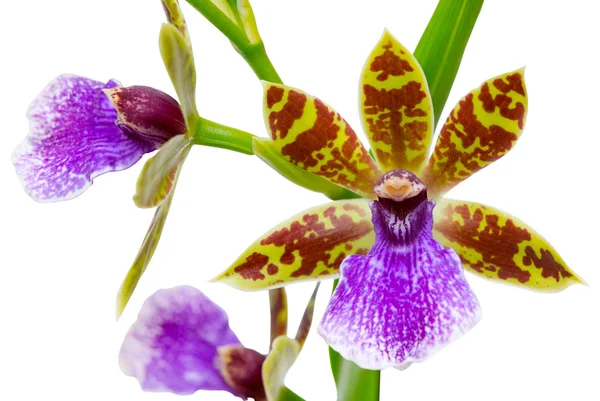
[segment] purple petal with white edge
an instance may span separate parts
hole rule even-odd
[[[363,368],[377,370],[392,366],[403,370],[412,363],[424,360],[472,328],[482,318],[478,301],[465,279],[460,259],[453,250],[444,248],[432,238],[432,212],[436,202],[426,200],[426,192],[422,192],[424,196],[419,204],[410,199],[414,208],[405,214],[394,212],[390,199],[381,199],[370,203],[377,240],[367,256],[351,255],[342,262],[340,269],[340,280],[318,329],[319,333],[334,350]]]
[[[217,349],[222,346],[241,343],[230,328],[225,311],[196,289],[187,285],[173,288],[160,290],[147,299],[139,313],[138,319],[132,326],[126,336],[121,349],[119,358],[122,371],[127,375],[136,377],[144,391],[169,392],[182,395],[191,394],[199,390],[223,390],[236,394],[221,376]]]
[[[27,114],[30,124],[29,134],[13,153],[12,160],[19,178],[26,192],[35,200],[41,202],[50,202],[72,199],[84,192],[92,183],[94,178],[107,172],[123,170],[131,166],[141,158],[143,154],[156,149],[157,144],[125,135],[115,124],[117,114],[107,97],[101,90],[118,86],[118,82],[111,80],[107,84],[75,75],[61,75],[52,81],[38,96],[29,107]]]

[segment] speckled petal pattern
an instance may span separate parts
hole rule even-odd
[[[170,392],[182,395],[191,394],[199,390],[222,390],[234,393],[222,377],[219,368],[218,347],[241,343],[229,327],[228,318],[225,312],[197,289],[187,286],[180,286],[175,288],[159,290],[146,300],[135,322],[125,337],[120,353],[120,366],[125,374],[137,378],[144,391]]]
[[[340,280],[318,329],[319,333],[335,351],[363,368],[377,370],[389,367],[405,368],[413,362],[423,361],[434,353],[472,328],[482,318],[478,301],[465,279],[460,260],[453,250],[445,249],[432,238],[432,212],[436,202],[425,200],[402,219],[386,208],[379,200],[371,202],[376,238],[375,244],[367,256],[351,255],[343,261],[340,270]]]
[[[71,199],[81,194],[91,185],[94,178],[107,172],[123,170],[131,166],[141,158],[144,153],[154,150],[157,145],[127,136],[115,125],[117,114],[102,89],[117,87],[117,82],[111,80],[106,84],[82,77],[71,75],[61,75],[51,82],[38,96],[30,106],[27,114],[30,124],[30,132],[23,142],[16,148],[12,156],[13,164],[26,192],[34,199],[41,202],[51,202]]]

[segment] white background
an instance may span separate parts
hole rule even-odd
[[[141,162],[126,172],[102,175],[84,195],[70,202],[46,205],[33,202],[22,190],[10,162],[10,154],[29,130],[24,114],[29,103],[50,80],[65,71],[101,80],[116,78],[126,85],[149,85],[175,95],[158,53],[157,36],[164,17],[159,0],[47,1],[11,1],[3,5],[1,31],[2,92],[0,99],[3,144],[0,156],[2,203],[0,270],[0,400],[175,400],[176,395],[142,393],[136,381],[121,374],[116,360],[121,342],[145,298],[158,289],[181,284],[195,285],[228,310],[232,326],[246,346],[266,352],[268,334],[267,293],[244,293],[206,281],[224,269],[260,234],[283,219],[327,199],[288,183],[256,158],[222,150],[196,147],[188,157],[160,246],[123,317],[117,324],[114,317],[115,294],[144,235],[153,211],[136,209],[131,199]],[[425,363],[401,372],[389,369],[382,374],[382,400],[599,400],[600,392],[598,231],[599,87],[598,41],[600,34],[595,1],[551,1],[495,0],[485,3],[442,118],[461,96],[487,78],[525,65],[530,104],[525,134],[511,153],[452,192],[453,197],[484,202],[506,210],[524,219],[553,243],[573,269],[589,282],[590,287],[578,285],[554,295],[534,293],[468,276],[484,310],[484,319],[471,333]],[[271,59],[285,82],[319,96],[334,107],[359,131],[357,84],[363,61],[386,26],[407,47],[413,50],[435,7],[436,1],[408,1],[254,0],[253,7]],[[222,35],[185,3],[198,69],[198,105],[202,116],[265,136],[261,110],[262,87]],[[336,398],[324,342],[313,332],[286,383],[308,400],[332,400]],[[290,287],[291,329],[295,327],[313,284]],[[192,399],[231,400],[229,393],[199,393]],[[315,321],[323,313],[329,288],[326,284],[318,300]]]

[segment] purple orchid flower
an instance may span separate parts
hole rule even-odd
[[[125,337],[120,353],[120,367],[125,374],[137,378],[144,391],[161,392],[169,392],[181,395],[192,394],[199,390],[217,390],[226,391],[240,398],[265,399],[261,370],[266,357],[258,352],[243,347],[234,332],[230,329],[226,312],[198,290],[189,286],[180,286],[175,288],[160,290],[147,299],[139,313],[138,318]]]
[[[374,190],[380,199],[370,203],[375,234],[375,243],[367,255],[350,255],[340,265],[340,279],[318,329],[319,333],[334,350],[363,368],[377,370],[392,366],[403,370],[413,362],[421,362],[472,328],[481,318],[481,310],[477,299],[464,277],[462,264],[456,252],[439,244],[432,236],[434,200],[427,200],[426,186],[412,173],[405,170],[394,170],[384,175]]]
[[[168,95],[152,88],[140,86],[122,88],[117,81],[111,80],[105,83],[74,75],[61,75],[52,81],[31,104],[27,113],[30,124],[30,132],[23,142],[15,149],[12,158],[17,174],[26,192],[36,201],[47,202],[67,200],[77,197],[91,185],[94,178],[107,172],[124,170],[136,163],[144,154],[155,150],[171,137],[185,132],[185,123],[177,102]]]

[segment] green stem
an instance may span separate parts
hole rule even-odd
[[[253,135],[244,131],[227,126],[202,118],[200,118],[197,125],[196,133],[194,137],[194,144],[216,147],[231,150],[250,155],[254,154],[252,147],[252,141]]]
[[[188,3],[198,11],[231,41],[237,47],[247,45],[249,42],[245,32],[233,21],[226,15],[210,0],[187,0]]]
[[[272,64],[266,52],[265,45],[261,42],[253,45],[239,46],[236,48],[252,69],[257,77],[261,80],[282,84],[283,82]]]

